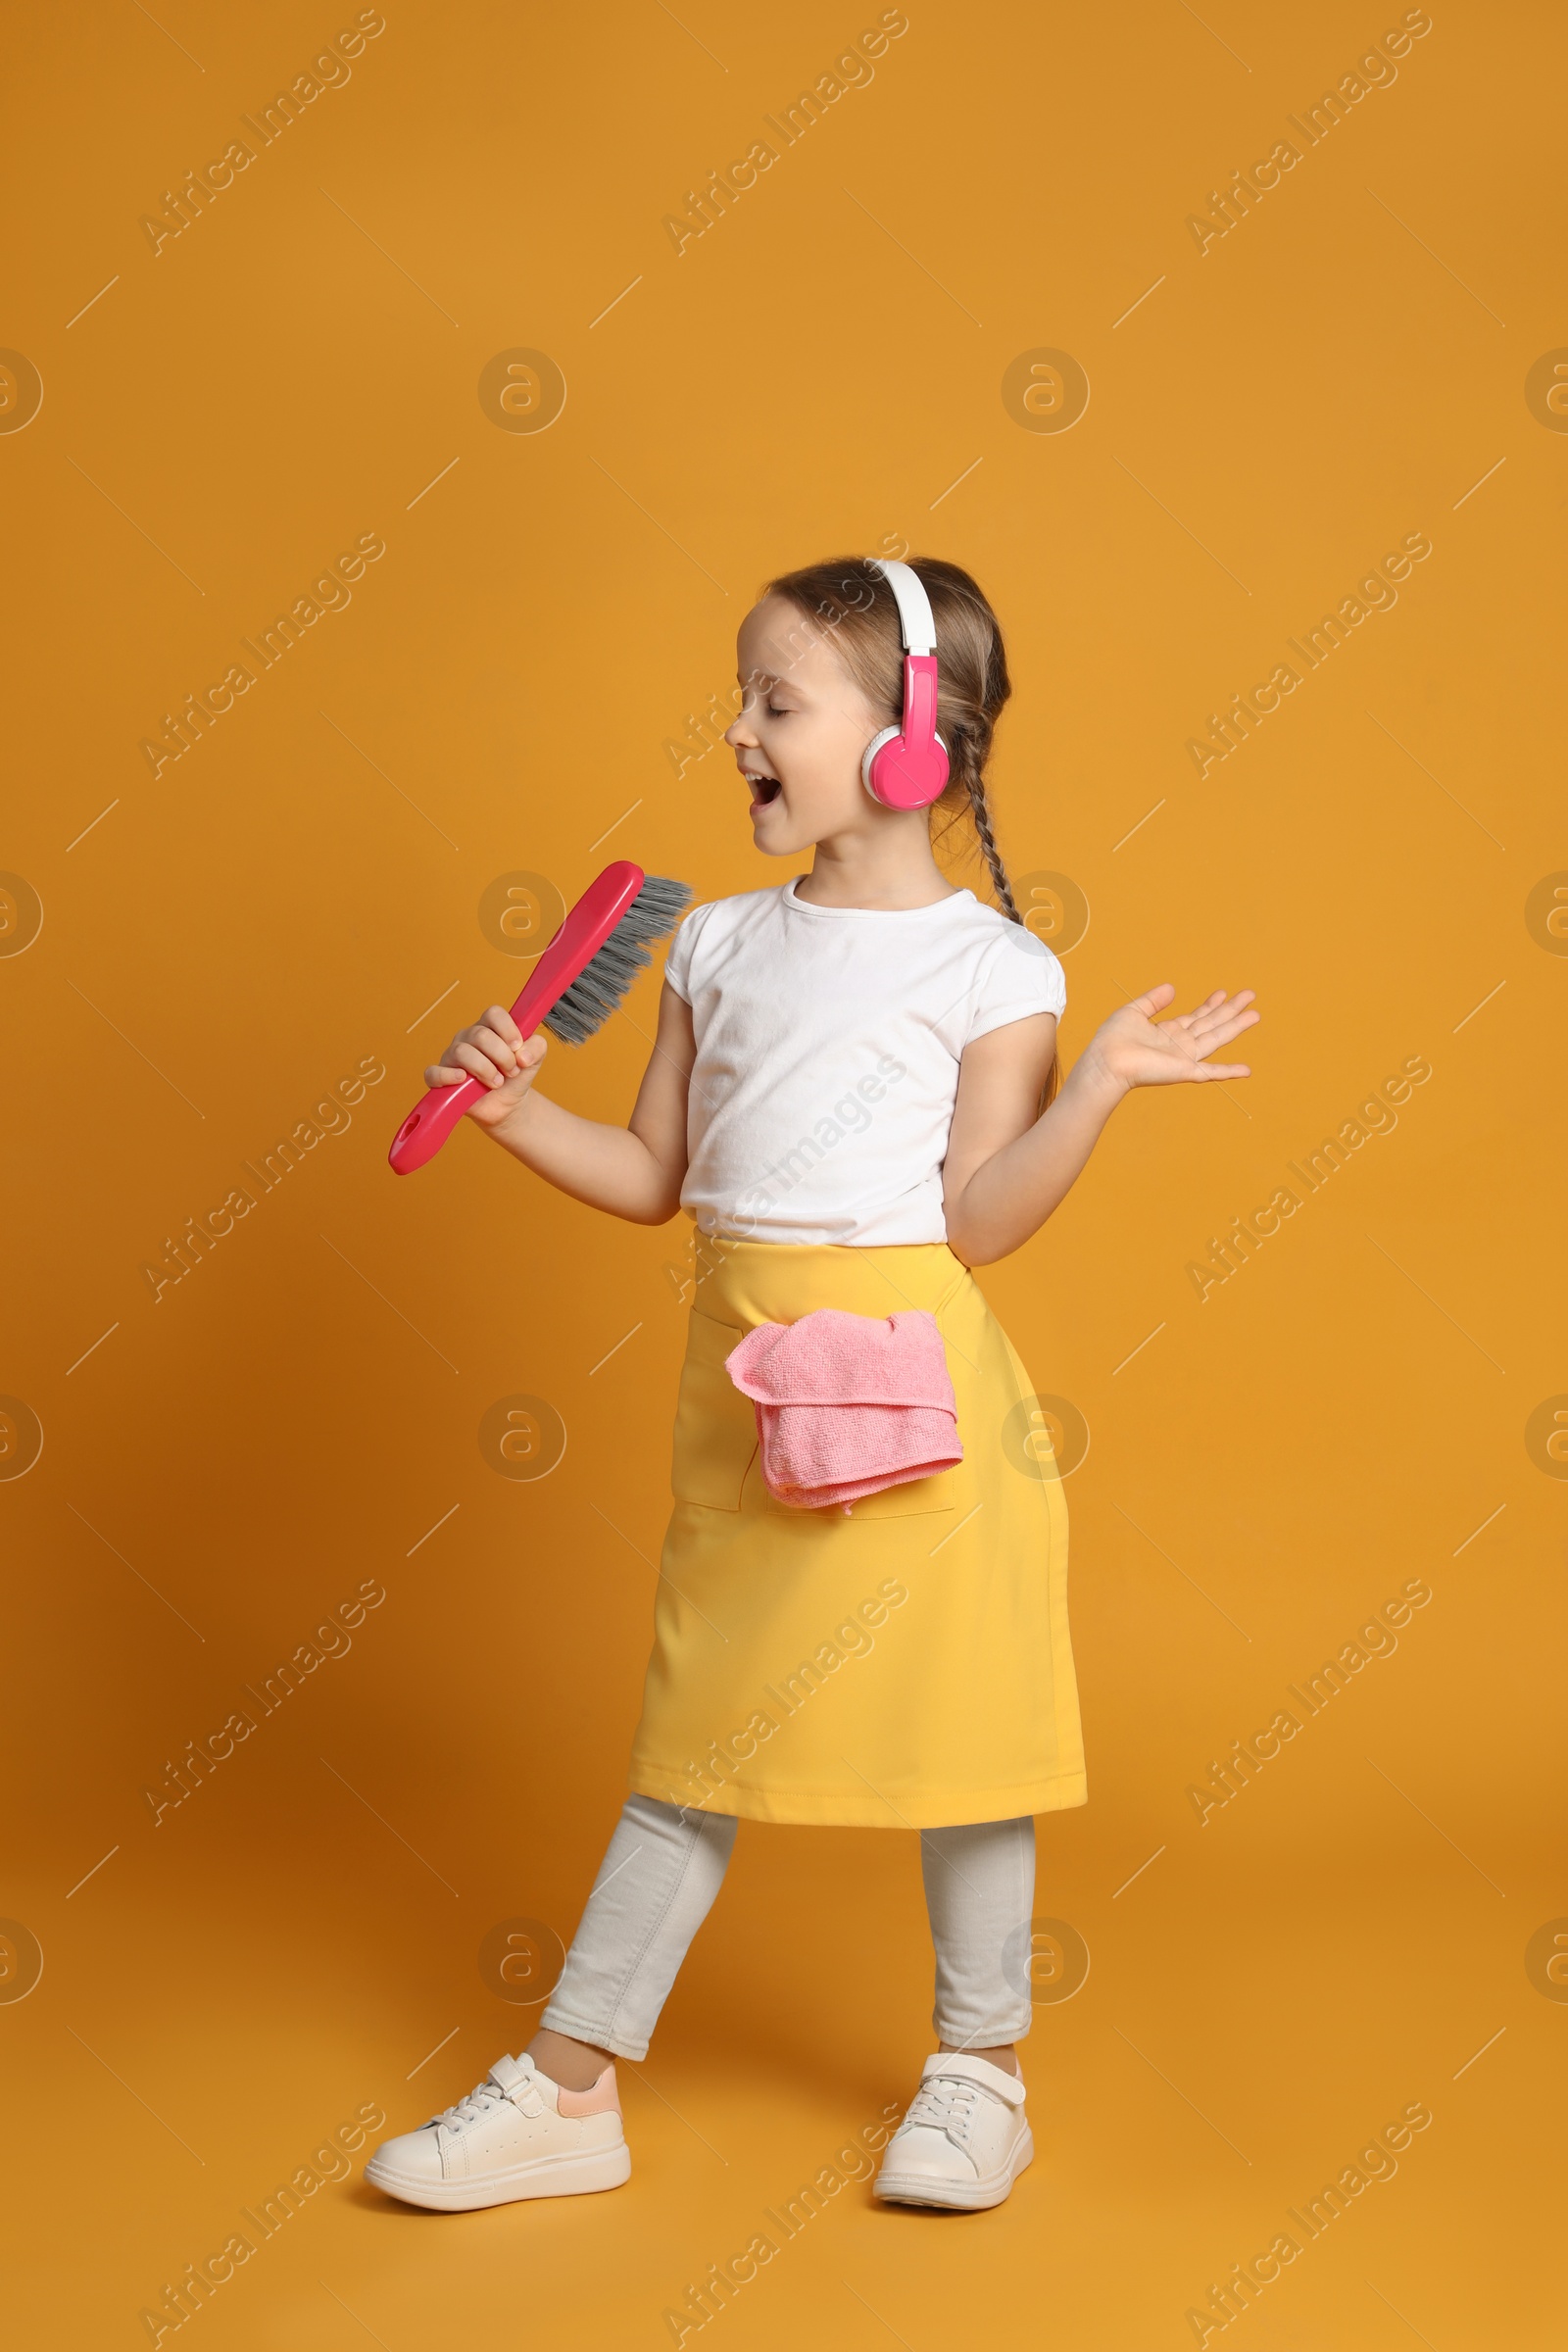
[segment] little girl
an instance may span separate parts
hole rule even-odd
[[[883,2199],[968,2210],[1000,2204],[1033,2153],[1014,2043],[1029,2031],[1035,1815],[1086,1801],[1079,1716],[1065,1604],[1066,1522],[1060,1478],[1029,1377],[969,1270],[1016,1251],[1062,1201],[1112,1111],[1133,1087],[1249,1076],[1206,1058],[1259,1018],[1246,990],[1155,1025],[1176,992],[1164,982],[1112,1014],[1059,1084],[1055,1033],[1066,998],[1060,962],[1022,923],[995,840],[984,773],[1009,682],[999,622],[973,578],[954,564],[844,559],[773,580],[738,635],[743,710],[729,732],[761,854],[812,862],[790,882],[696,906],[668,950],[655,1047],[625,1128],[578,1118],[537,1091],[547,1035],[524,1039],[500,1005],[458,1034],[426,1084],[484,1083],[469,1116],[525,1165],[580,1201],[653,1227],[687,1209],[702,1236],[674,1430],[671,1512],[628,1795],[559,1982],[525,2055],[501,2057],[475,2091],[374,2153],[366,2179],[407,2202],[448,2211],[615,2186],[630,2175],[612,2061],[640,2061],[684,1955],[718,1892],[740,1819],[917,1831],[936,1960],[935,2050],[873,2184]],[[756,1408],[724,1367],[746,1333],[828,1308],[874,1319],[916,1308],[935,1318],[951,1378],[961,1460],[842,1505],[800,1508],[763,1478]],[[935,619],[938,734],[950,774],[934,803],[899,808],[874,790],[868,746],[904,724],[910,611]],[[971,817],[1001,910],[946,879],[932,852],[932,808],[943,826]]]

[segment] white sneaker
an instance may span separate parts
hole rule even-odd
[[[988,2061],[958,2052],[937,2052],[924,2063],[920,2088],[888,2145],[872,2190],[881,2198],[905,2203],[976,2210],[995,2206],[1006,2199],[1016,2176],[1033,2160],[1033,2140],[1024,2110],[1024,2082]]]
[[[405,2202],[439,2210],[469,2210],[531,2197],[584,2193],[612,2188],[626,2181],[632,2166],[623,2133],[612,2061],[588,2091],[572,2092],[543,2074],[526,2054],[517,2059],[503,2055],[477,2088],[416,2131],[381,2143],[366,2166],[365,2180]]]

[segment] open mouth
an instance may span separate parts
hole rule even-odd
[[[748,774],[746,780],[752,789],[753,805],[767,805],[776,799],[781,789],[779,780],[771,776]]]

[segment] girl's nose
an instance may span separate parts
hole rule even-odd
[[[748,748],[757,748],[759,739],[743,711],[725,732],[723,740],[733,749]]]

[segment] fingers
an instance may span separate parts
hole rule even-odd
[[[1131,1008],[1141,1012],[1148,1018],[1173,1002],[1176,992],[1172,983],[1161,983],[1130,1001]]]
[[[1251,1005],[1254,992],[1248,990],[1230,998],[1222,991],[1216,991],[1180,1023],[1166,1024],[1170,1027],[1182,1027],[1197,1050],[1209,1053],[1245,1028],[1253,1025],[1261,1019],[1260,1011],[1246,1008]]]
[[[501,1088],[515,1072],[512,1050],[491,1032],[481,1026],[466,1034],[465,1040],[449,1050],[449,1057],[488,1089]]]
[[[484,1025],[504,1043],[515,1049],[521,1048],[523,1041],[510,1011],[501,1005],[493,1004],[483,1016]]]
[[[1182,1019],[1183,1025],[1202,1027],[1231,1003],[1223,989],[1216,989]],[[1238,1004],[1250,997],[1251,992],[1245,992],[1245,997],[1234,1001]]]
[[[1254,1007],[1254,992],[1248,988],[1232,996],[1217,988],[1189,1013],[1159,1023],[1158,1040],[1163,1052],[1163,1065],[1135,1083],[1223,1080],[1251,1076],[1250,1064],[1215,1065],[1206,1059],[1263,1018]],[[1164,985],[1140,1001],[1140,1008],[1152,1005],[1161,994],[1168,1000],[1175,991]]]
[[[474,1078],[488,1091],[495,1091],[513,1079],[535,1070],[547,1052],[547,1041],[540,1032],[525,1042],[507,1008],[493,1004],[481,1021],[456,1034],[439,1064],[431,1065],[425,1072],[427,1086],[440,1087],[461,1083],[466,1078]]]
[[[505,1078],[495,1065],[466,1041],[469,1033],[461,1033],[448,1047],[442,1063],[426,1069],[426,1085],[442,1087],[476,1079],[487,1091],[505,1083]]]
[[[1259,1022],[1262,1016],[1254,1010],[1235,1011],[1226,1006],[1194,1026],[1189,1034],[1191,1043],[1201,1054],[1210,1053],[1237,1035]]]
[[[516,1075],[521,1067],[522,1045],[519,1038],[514,1042],[507,1040],[492,1024],[493,1015],[487,1015],[484,1022],[476,1025],[466,1033],[467,1041],[505,1079]]]
[[[1217,1065],[1207,1061],[1206,1056],[1222,1048],[1247,1029],[1258,1023],[1262,1016],[1253,1006],[1254,991],[1245,990],[1228,999],[1221,990],[1208,1003],[1217,1008],[1193,1031],[1192,1043],[1200,1059],[1192,1073],[1199,1080],[1222,1080],[1250,1076],[1250,1065]]]

